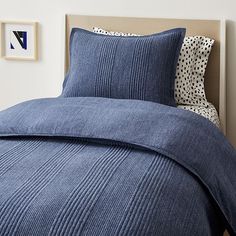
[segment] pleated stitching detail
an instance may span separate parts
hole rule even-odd
[[[144,217],[147,224],[149,223],[146,219],[151,217],[153,211],[148,212],[149,209],[153,209],[155,206],[150,205],[156,203],[155,201],[152,201],[154,197],[158,199],[158,197],[166,180],[167,180],[167,176],[171,174],[170,169],[174,164],[168,160],[163,158],[156,156],[148,169],[141,180],[137,188],[126,209],[126,214],[125,212],[123,218],[120,222],[115,235],[125,235],[123,234],[132,235],[146,235],[147,231],[147,225],[140,227],[143,222]],[[154,191],[150,194],[152,194],[152,199],[145,204],[146,194],[150,193],[151,190],[152,186],[155,186]],[[136,224],[136,232],[133,232],[134,224]]]
[[[111,97],[111,90],[112,78],[113,68],[115,61],[114,59],[116,54],[117,47],[119,40],[117,39],[116,41],[109,38],[105,38],[102,44],[102,46],[100,52],[99,60],[96,77],[95,86],[95,96],[102,96]]]
[[[11,168],[17,163],[21,161],[21,160],[25,158],[35,150],[42,144],[42,139],[40,139],[36,141],[30,141],[20,142],[20,144],[16,146],[2,155],[0,161],[0,177],[3,175]]]
[[[118,167],[122,162],[129,154],[132,150],[129,148],[115,148],[113,147],[103,154],[98,160],[91,168],[80,184],[74,189],[68,198],[66,202],[59,212],[51,228],[49,235],[78,235],[80,234],[93,207],[109,181]]]
[[[13,235],[16,231],[24,215],[31,203],[38,195],[56,176],[63,168],[70,159],[76,154],[82,150],[87,145],[83,144],[83,145],[73,142],[74,143],[67,144],[41,166],[21,187],[17,189],[13,195],[8,199],[0,210],[0,231],[2,235]]]
[[[148,38],[141,41],[142,40],[137,40],[135,43],[135,47],[133,52],[132,63],[129,82],[129,98],[132,99],[137,99],[144,100],[145,98],[145,91],[144,86],[146,83],[145,79],[144,81],[145,76],[143,76],[147,73],[149,65],[148,60],[149,62],[149,57],[150,45],[149,45],[152,40],[151,38]],[[138,54],[140,51],[144,52],[140,55]],[[144,63],[145,61],[145,66],[140,63]],[[143,59],[146,57],[147,61]]]

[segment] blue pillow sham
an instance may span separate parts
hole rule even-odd
[[[122,99],[133,99],[146,100],[172,106],[175,106],[174,91],[174,82],[177,62],[185,34],[185,29],[181,28],[174,29],[151,35],[132,37],[120,37],[101,35],[85,30],[78,28],[73,28],[70,37],[70,67],[63,85],[62,97],[104,97]]]

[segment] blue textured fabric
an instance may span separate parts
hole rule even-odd
[[[132,100],[78,97],[70,98],[41,99],[23,103],[6,110],[0,113],[0,235],[103,235],[161,235],[165,236],[194,235],[221,235],[225,226],[235,235],[236,231],[236,152],[223,135],[210,121],[191,112],[151,102]]]
[[[130,37],[120,37],[101,35],[77,28],[72,29],[70,41],[70,67],[64,83],[63,97],[76,97],[80,96],[101,97],[124,99],[134,99],[151,101],[172,106],[175,106],[174,91],[174,85],[176,66],[185,33],[185,29],[179,28],[148,36]]]

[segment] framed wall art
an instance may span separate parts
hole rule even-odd
[[[15,60],[37,60],[37,54],[38,48],[37,43],[37,32],[38,24],[35,22],[30,23],[22,22],[0,22],[1,38],[1,56],[6,59]]]

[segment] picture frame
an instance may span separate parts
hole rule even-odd
[[[34,61],[38,59],[38,22],[30,22],[0,21],[1,53],[1,57],[8,60],[32,60]]]

